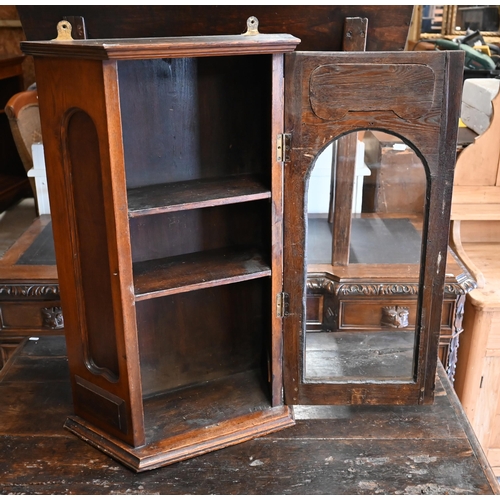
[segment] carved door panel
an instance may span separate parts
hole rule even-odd
[[[449,220],[463,59],[459,52],[405,53],[317,53],[298,52],[285,55],[285,132],[289,141],[289,154],[285,161],[284,224],[284,291],[288,296],[288,309],[284,314],[284,373],[285,403],[290,404],[416,404],[432,402],[436,366],[447,249]],[[408,319],[409,308],[396,302],[383,311],[387,314],[407,314],[399,321],[393,321],[388,348],[403,340],[407,343],[404,370],[395,369],[404,362],[395,355],[389,362],[390,368],[387,372],[364,370],[377,363],[376,356],[380,354],[380,332],[369,333],[362,342],[377,346],[362,352],[348,348],[350,355],[345,358],[343,348],[354,343],[354,330],[340,340],[329,331],[341,321],[334,307],[346,304],[345,294],[357,293],[366,295],[353,314],[371,314],[370,305],[377,295],[389,295],[400,290],[391,285],[362,287],[356,283],[356,273],[347,261],[339,261],[334,257],[317,284],[326,276],[330,294],[323,305],[331,315],[329,326],[322,335],[312,338],[306,330],[306,292],[312,259],[308,242],[308,195],[309,179],[319,153],[346,134],[368,130],[394,135],[415,152],[421,163],[424,192],[416,261],[411,265],[399,264],[399,274],[404,277],[405,269],[414,269],[418,297]],[[338,250],[349,246],[352,192],[344,196],[353,186],[344,180],[348,161],[341,162],[337,157],[336,169],[332,175],[332,191],[338,200],[349,200],[337,205],[336,211],[348,210],[347,227],[333,227],[332,255],[343,255]],[[357,375],[343,368],[358,362],[364,355],[368,360]],[[351,143],[338,141],[336,155],[346,155]],[[363,265],[363,272],[382,273],[384,266]]]

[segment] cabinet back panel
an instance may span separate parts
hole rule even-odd
[[[233,246],[251,246],[260,249],[270,249],[269,221],[270,217],[270,205],[269,200],[257,202],[246,203],[154,215],[130,219],[130,226],[133,262],[137,262]]]
[[[122,61],[118,63],[122,121],[127,181],[127,188],[243,173],[260,173],[270,162],[271,59],[267,56],[246,56],[242,57],[220,57]]]
[[[260,279],[251,281],[170,296],[137,303],[137,318],[142,375],[143,393],[146,397],[155,394],[180,387],[196,384],[256,368],[264,361],[265,340],[269,335],[269,279]]]

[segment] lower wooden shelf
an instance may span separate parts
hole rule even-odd
[[[214,286],[239,282],[272,275],[270,267],[256,250],[245,248],[226,248],[210,251],[193,253],[173,257],[142,262],[134,264],[134,284],[136,300],[142,300]]]
[[[286,406],[271,407],[263,378],[259,371],[252,370],[148,398],[144,402],[144,410],[146,433],[146,445],[134,448],[111,436],[97,429],[86,421],[75,416],[69,417],[65,424],[66,428],[86,441],[136,472],[149,470],[245,441],[284,428],[294,425],[290,408]]]

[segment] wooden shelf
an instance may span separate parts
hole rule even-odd
[[[272,407],[265,386],[262,374],[257,370],[250,370],[204,383],[180,389],[146,399],[144,403],[144,410],[147,433],[145,446],[137,448],[128,446],[101,431],[96,432],[93,427],[78,417],[70,417],[66,422],[65,427],[94,445],[105,444],[107,453],[117,460],[138,472],[162,466],[234,444],[293,425],[290,409],[285,406]],[[211,429],[217,425],[218,433],[214,434]],[[166,450],[159,454],[158,449]]]
[[[263,411],[270,407],[269,395],[263,382],[264,376],[261,370],[250,370],[211,380],[203,383],[180,388],[144,399],[144,407],[146,428],[150,430],[146,434],[146,443],[152,443],[163,439],[170,438],[191,432],[202,426],[210,426],[220,422],[220,413],[224,413],[228,419],[241,417],[247,414],[250,407],[253,411]],[[180,408],[184,417],[179,419]]]
[[[135,296],[137,301],[200,289],[265,277],[271,275],[271,269],[259,253],[252,249],[242,249],[226,248],[210,251],[200,252],[168,258],[153,260],[134,264],[134,278]]]
[[[197,180],[167,184],[156,185],[132,189],[128,190],[129,217],[135,217],[160,213],[246,202],[270,198],[271,192],[257,177],[248,175],[219,178]]]

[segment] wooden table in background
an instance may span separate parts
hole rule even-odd
[[[51,228],[51,219],[49,215],[43,215],[36,218],[31,225],[7,251],[0,260],[0,369],[10,355],[13,348],[27,336],[32,336],[64,334],[62,312],[60,304],[59,289]]]
[[[64,336],[46,336],[37,341],[29,340],[13,355],[0,373],[0,494],[315,494],[495,494],[499,492],[498,485],[441,366],[438,371],[436,397],[434,405],[409,407],[381,406],[348,407],[342,406],[296,407],[296,426],[276,433],[153,471],[135,474],[62,428],[66,416],[72,413],[71,397]]]

